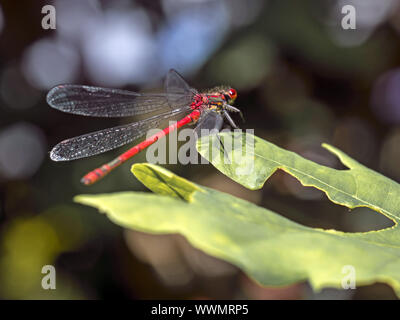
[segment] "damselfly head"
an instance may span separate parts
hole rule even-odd
[[[237,97],[237,91],[235,89],[231,88],[224,89],[221,93],[223,96],[225,100],[228,104],[233,104],[235,100]]]
[[[218,96],[216,97],[210,97],[213,98],[217,98],[221,100],[222,99],[225,103],[232,104],[233,104],[237,97],[237,91],[234,89],[228,86],[219,86],[209,90],[208,90],[204,93],[210,96]],[[213,100],[217,100],[215,99],[210,99]]]
[[[237,98],[237,91],[235,90],[236,89],[230,88],[228,92],[228,95],[232,101],[232,102],[236,100],[235,99]]]

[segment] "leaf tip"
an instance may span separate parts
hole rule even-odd
[[[84,202],[83,198],[84,200],[84,196],[82,195],[78,195],[73,197],[73,201],[76,203],[82,203]]]
[[[130,171],[131,171],[132,174],[136,176],[137,173],[142,169],[148,165],[148,163],[134,163],[131,167]]]

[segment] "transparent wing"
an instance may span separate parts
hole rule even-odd
[[[175,69],[170,69],[166,76],[165,83],[165,90],[167,94],[167,98],[169,105],[174,109],[176,105],[190,105],[193,100],[194,95],[198,94],[197,90],[190,87],[179,73]]]
[[[219,113],[212,110],[204,110],[200,118],[197,123],[197,125],[194,130],[198,138],[212,133],[219,132],[223,126],[224,122],[223,118]]]
[[[168,101],[167,94],[153,94],[139,93],[123,90],[88,86],[78,85],[59,85],[50,90],[47,96],[47,101],[50,106],[64,112],[87,116],[108,117],[123,117],[143,114],[165,109],[175,109],[190,105],[189,99],[180,99],[176,97],[173,107]]]
[[[50,158],[55,161],[67,161],[87,157],[105,152],[117,148],[145,135],[149,129],[155,128],[165,119],[176,116],[182,113],[190,110],[190,106],[185,109],[178,109],[160,114],[141,121],[106,129],[65,140],[56,145],[52,150],[50,154]]]

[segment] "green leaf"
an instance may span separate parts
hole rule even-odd
[[[346,233],[333,230],[325,230],[306,227],[291,221],[271,211],[230,195],[194,184],[158,166],[149,164],[136,164],[131,168],[136,177],[157,194],[134,192],[125,192],[112,194],[82,195],[76,197],[74,201],[95,207],[106,213],[111,220],[124,227],[152,233],[179,233],[185,236],[192,245],[214,256],[230,262],[240,268],[251,277],[263,285],[272,286],[286,285],[299,281],[308,280],[316,290],[326,287],[342,288],[342,282],[346,274],[342,273],[346,265],[354,266],[356,273],[356,285],[370,284],[377,281],[384,282],[392,286],[400,297],[400,238],[398,226],[377,232],[359,233]],[[348,163],[356,162],[340,153],[341,157]]]
[[[335,203],[351,208],[360,207],[368,207],[385,215],[395,221],[400,220],[400,186],[392,180],[367,168],[334,147],[323,143],[324,148],[336,155],[349,170],[338,170],[324,166],[303,158],[297,154],[280,148],[273,144],[253,135],[236,132],[226,132],[216,135],[206,136],[199,140],[197,146],[199,153],[208,160],[220,171],[235,181],[252,190],[260,189],[268,178],[278,169],[284,170],[300,181],[302,185],[314,187],[325,192],[329,199]],[[232,145],[232,148],[218,148],[221,142],[225,145]]]
[[[195,184],[188,181],[187,180],[175,175],[171,172],[158,166],[153,166],[150,164],[145,166],[141,165],[133,165],[132,171],[135,175],[143,184],[154,192],[163,195],[167,195],[187,200],[189,200],[194,191],[201,190]]]

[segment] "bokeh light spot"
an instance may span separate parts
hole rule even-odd
[[[25,76],[31,85],[39,89],[48,89],[57,84],[63,83],[74,82],[79,72],[79,56],[75,48],[60,40],[43,39],[36,42],[29,48],[27,50],[23,58],[22,67]]]
[[[77,0],[62,1],[58,0],[55,5],[57,12],[57,28],[56,30],[59,35],[66,38],[79,41],[84,40],[85,30],[92,20],[101,15],[100,3],[96,0],[89,0],[85,1]]]
[[[371,105],[372,109],[378,117],[384,122],[392,124],[396,124],[400,122],[400,69],[394,69],[384,74],[375,82],[374,87],[372,91],[371,101]]]
[[[131,83],[144,83],[157,76],[157,72],[150,72],[158,70],[154,66],[156,48],[153,41],[152,35],[150,32],[148,16],[144,11],[138,10],[123,12],[110,10],[105,13],[104,19],[95,19],[85,32],[86,36],[83,42],[83,50],[86,67],[92,80],[106,86],[122,86]]]
[[[329,30],[334,41],[340,46],[348,47],[355,46],[359,46],[369,39],[377,27],[385,21],[393,10],[394,6],[398,4],[398,0],[382,0],[378,1],[374,0],[336,0],[336,5],[332,6],[331,19],[328,19],[329,23],[334,27]],[[355,8],[356,16],[356,29],[344,29],[341,24],[342,20],[345,15],[342,12],[342,8],[347,5],[351,5]]]
[[[36,172],[43,160],[46,151],[46,143],[40,129],[32,124],[24,123],[18,123],[6,128],[0,132],[0,175],[8,179],[17,179],[28,178]]]
[[[160,58],[162,62],[162,69],[165,71],[172,67],[176,68],[183,73],[191,73],[198,69],[208,58],[217,47],[221,44],[222,40],[228,29],[229,22],[229,18],[224,7],[220,5],[210,5],[208,6],[202,6],[194,10],[188,9],[180,11],[170,16],[169,20],[159,34],[159,46]],[[207,18],[205,23],[205,16]]]
[[[233,45],[224,52],[211,63],[209,68],[209,72],[213,78],[215,78],[217,82],[226,83],[226,79],[229,79],[229,84],[238,89],[250,89],[259,84],[268,73],[270,71],[274,55],[274,51],[265,37],[255,35],[244,39]]]

